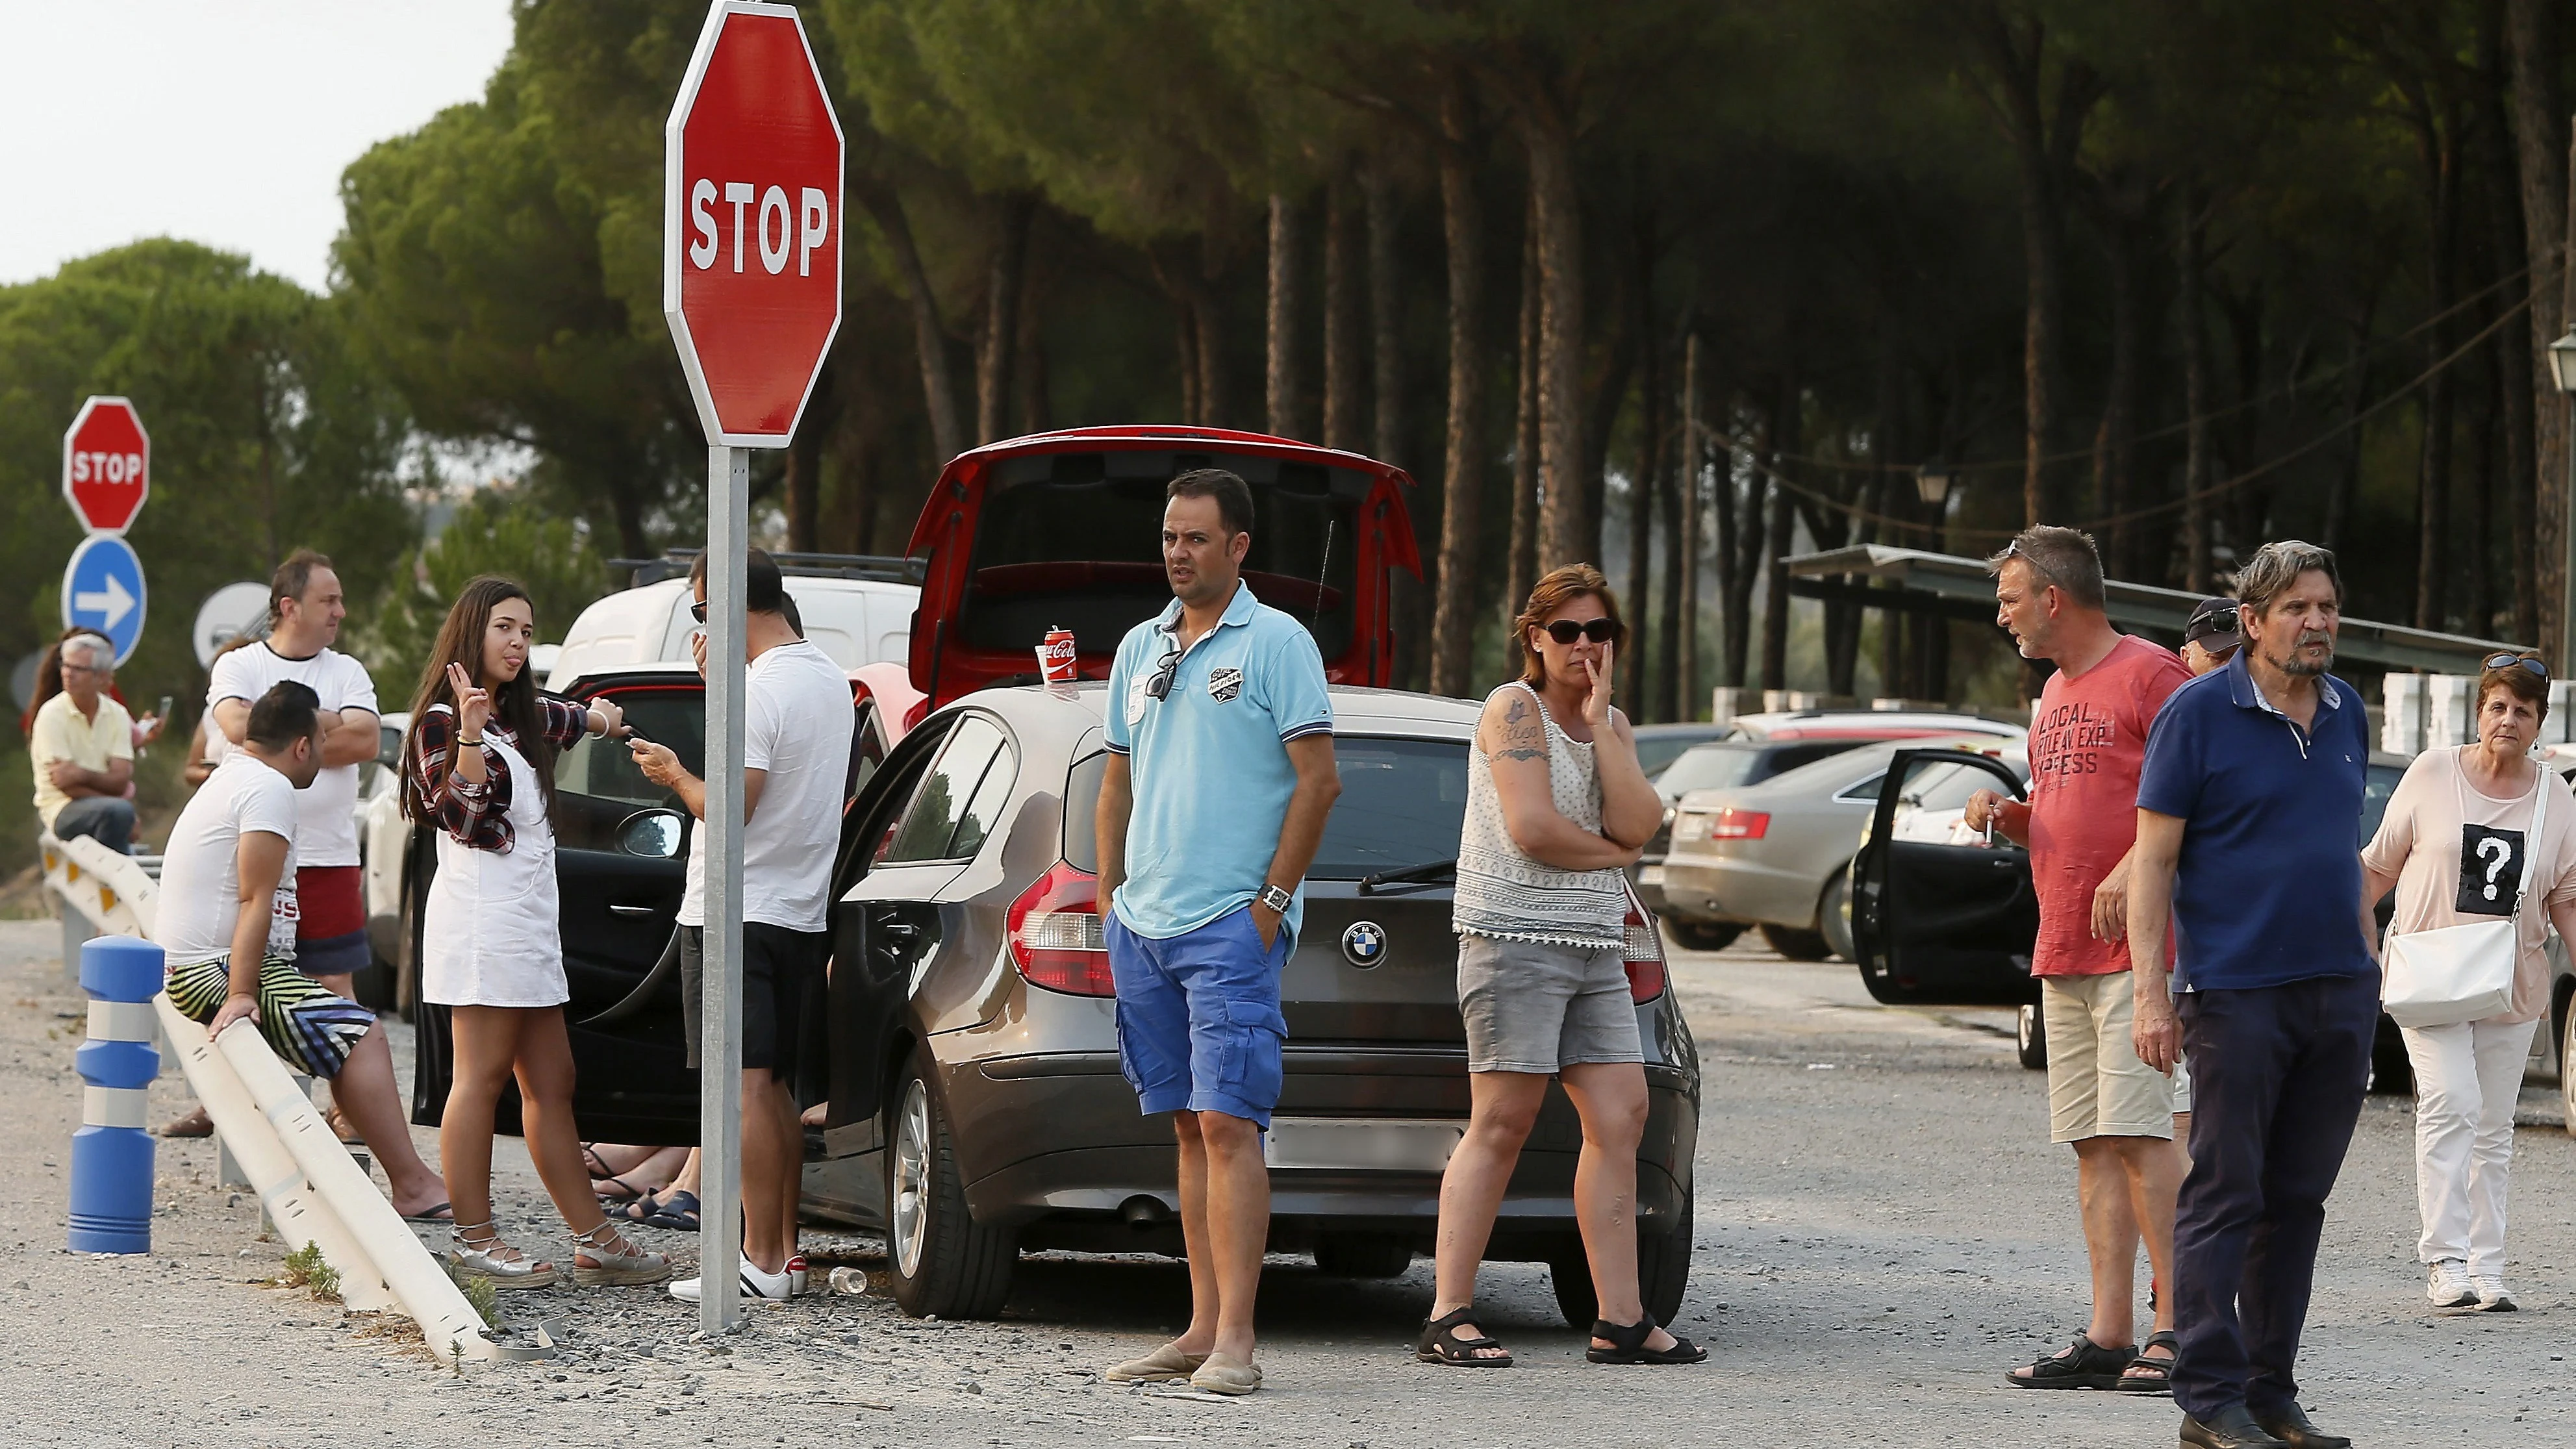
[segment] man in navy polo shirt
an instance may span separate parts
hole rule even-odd
[[[2328,674],[2339,623],[2339,581],[2330,551],[2288,540],[2259,549],[2237,579],[2243,645],[2228,665],[2176,689],[2152,726],[2142,773],[2128,912],[2138,1055],[2162,1071],[2186,1055],[2195,1089],[2189,1172],[2180,1191],[2175,1231],[2175,1283],[2180,1354],[2171,1385],[2184,1417],[2180,1441],[2210,1449],[2340,1449],[2351,1441],[2317,1431],[2297,1402],[2293,1366],[2308,1303],[2325,1208],[2364,1101],[2380,984],[2356,853],[2370,738],[2361,694]],[[2169,912],[2178,936],[2171,1000],[2163,968]]]
[[[1169,484],[1160,547],[1175,601],[1122,639],[1109,678],[1105,740],[1109,753],[1096,813],[1100,894],[1112,904],[1103,927],[1115,984],[1121,1063],[1145,1114],[1172,1113],[1178,1146],[1178,1191],[1193,1292],[1193,1320],[1174,1343],[1107,1371],[1113,1383],[1187,1379],[1200,1390],[1239,1395],[1259,1388],[1261,1372],[1252,1362],[1254,1299],[1269,1226],[1269,1184],[1262,1140],[1284,1080],[1279,980],[1300,923],[1303,879],[1339,790],[1326,681],[1315,639],[1289,615],[1260,604],[1240,578],[1253,527],[1251,491],[1236,474],[1203,468]]]

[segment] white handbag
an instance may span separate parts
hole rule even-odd
[[[2533,858],[2539,853],[2549,794],[2545,770],[2538,781],[2538,798],[2517,884],[2513,913],[2497,919],[2389,937],[2383,969],[2383,1005],[2388,1015],[2402,1027],[2433,1027],[2485,1019],[2510,1011],[2519,952],[2519,915],[2526,902]]]

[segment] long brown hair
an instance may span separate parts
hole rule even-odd
[[[464,588],[440,628],[411,703],[402,756],[407,763],[418,759],[420,725],[432,707],[443,704],[454,710],[457,703],[447,673],[450,663],[462,666],[470,679],[481,681],[484,643],[494,607],[513,598],[534,605],[523,586],[495,574],[474,578]],[[517,677],[493,691],[493,719],[513,732],[517,750],[530,764],[549,811],[554,803],[553,749],[545,733],[531,666],[523,666]],[[416,768],[403,770],[402,806],[405,817],[416,822],[429,814]]]
[[[1585,594],[1596,596],[1614,628],[1612,645],[1624,646],[1626,633],[1617,602],[1604,574],[1590,564],[1569,564],[1550,571],[1536,583],[1522,611],[1514,621],[1514,637],[1523,657],[1522,682],[1534,689],[1545,685],[1544,659],[1529,642],[1529,631],[1544,624],[1551,615]]]

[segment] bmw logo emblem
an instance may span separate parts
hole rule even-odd
[[[1385,930],[1375,922],[1359,921],[1348,927],[1341,936],[1341,949],[1347,961],[1361,969],[1374,968],[1382,962],[1386,954],[1387,940]]]

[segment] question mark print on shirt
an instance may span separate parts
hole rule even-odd
[[[2454,910],[2457,915],[2495,917],[2512,915],[2517,908],[2526,831],[2499,829],[2470,823],[2463,825]]]
[[[2511,848],[2505,841],[2493,836],[2476,841],[2476,854],[2487,859],[2483,897],[2492,902],[2497,896],[2497,877],[2513,855]]]

